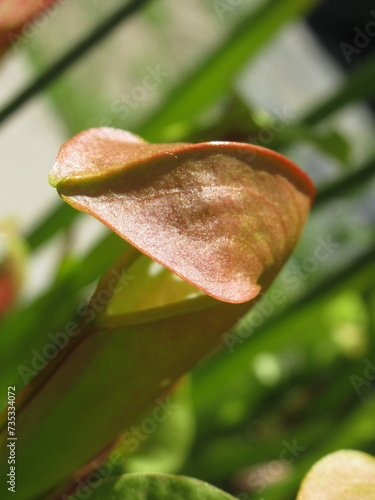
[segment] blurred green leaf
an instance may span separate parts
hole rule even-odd
[[[237,474],[246,469],[279,459],[286,443],[290,445],[294,443],[306,450],[315,444],[325,433],[329,432],[332,427],[334,420],[327,419],[325,420],[317,419],[313,422],[309,423],[296,429],[276,429],[268,436],[251,441],[245,432],[232,432],[228,431],[204,443],[191,455],[189,461],[180,472],[185,475],[193,476],[217,484],[221,484],[224,478],[232,478]],[[259,424],[263,423],[265,428],[270,426],[264,421],[258,421]]]
[[[171,403],[175,409],[170,415],[166,414],[156,421],[152,412],[146,416],[144,421],[148,424],[134,429],[132,433],[128,431],[119,439],[119,443],[112,451],[109,458],[114,457],[113,464],[116,470],[112,475],[123,473],[176,473],[185,461],[189,452],[194,435],[195,425],[195,419],[192,404],[189,377],[183,377],[170,397]],[[150,419],[154,421],[154,426],[149,426]],[[123,461],[119,458],[123,457]]]
[[[341,134],[335,130],[315,131],[300,127],[295,135],[293,139],[299,141],[297,140],[307,141],[315,146],[324,153],[336,159],[345,166],[347,166],[350,158],[351,148],[349,141]]]
[[[198,480],[181,476],[175,476],[147,474],[126,474],[119,478],[105,479],[103,483],[90,490],[87,486],[85,490],[90,491],[92,500],[196,500],[236,500],[232,496],[208,484]],[[70,497],[70,500],[79,500],[82,498],[79,492],[76,496]]]
[[[51,209],[37,224],[34,228],[29,231],[25,236],[27,242],[31,251],[35,251],[37,249],[62,230],[71,226],[73,222],[79,214],[79,213],[67,204],[59,202],[56,207]]]

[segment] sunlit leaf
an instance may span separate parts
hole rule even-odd
[[[113,129],[103,128],[90,130],[77,135],[62,147],[50,179],[63,199],[79,210],[92,214],[133,245],[186,280],[217,299],[235,303],[245,302],[255,297],[264,282],[275,276],[292,251],[298,239],[309,209],[313,190],[311,182],[296,166],[280,155],[264,148],[239,143],[217,142],[194,144],[149,144],[127,132]]]
[[[325,457],[315,464],[307,475],[302,484],[298,495],[297,500],[373,500],[375,497],[375,458],[367,454],[356,451],[345,450],[339,451]]]

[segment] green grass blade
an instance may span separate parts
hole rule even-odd
[[[45,243],[52,237],[60,231],[69,227],[80,213],[65,203],[59,202],[40,222],[25,236],[25,238],[31,252],[37,249]]]

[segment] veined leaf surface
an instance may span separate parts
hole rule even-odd
[[[79,210],[92,214],[137,248],[207,294],[219,300],[235,303],[241,303],[253,299],[259,292],[264,283],[275,276],[289,256],[297,242],[308,213],[314,190],[309,178],[286,158],[267,149],[242,143],[214,142],[195,144],[150,144],[127,132],[114,129],[103,128],[90,130],[77,135],[62,147],[50,177],[51,184],[55,186],[63,199]]]

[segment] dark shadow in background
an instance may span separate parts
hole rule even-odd
[[[326,50],[343,70],[348,73],[352,71],[370,55],[375,51],[375,4],[374,0],[325,0],[318,5],[307,18],[307,23]],[[375,113],[375,95],[369,102],[373,112]],[[374,75],[374,95],[375,93],[375,73]]]

